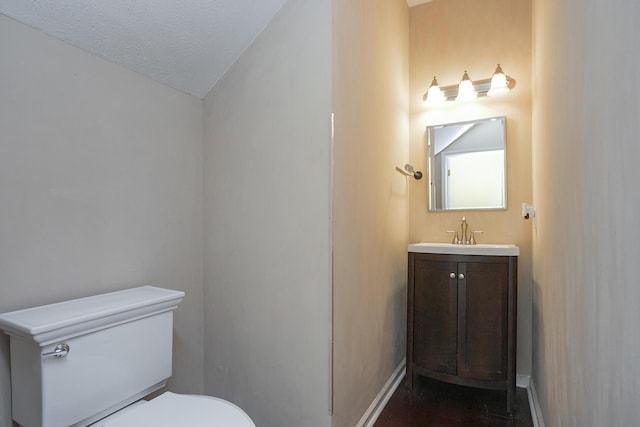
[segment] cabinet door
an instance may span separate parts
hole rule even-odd
[[[413,331],[413,363],[423,368],[452,375],[456,375],[457,293],[456,262],[427,260],[416,257],[414,267],[414,281],[415,285]]]
[[[507,337],[508,295],[508,263],[495,263],[469,262],[458,264],[459,277],[458,286],[458,375],[481,380],[505,380],[507,375]]]

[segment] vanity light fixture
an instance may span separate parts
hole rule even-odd
[[[472,100],[482,96],[498,96],[508,93],[514,88],[516,83],[514,79],[504,73],[499,63],[492,77],[492,78],[474,81],[469,78],[467,71],[464,72],[462,79],[458,85],[451,85],[440,88],[435,75],[428,90],[422,98],[426,105],[431,106],[444,104],[445,101],[450,101],[463,102]]]

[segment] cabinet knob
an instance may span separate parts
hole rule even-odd
[[[466,276],[462,273],[461,272],[458,276],[459,279],[464,279],[465,277]]]
[[[457,278],[456,277],[456,276],[455,272],[451,272],[450,274],[450,278],[453,279]]]

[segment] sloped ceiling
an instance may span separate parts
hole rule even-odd
[[[239,56],[265,27],[287,0],[192,0],[186,1],[162,0],[1,0],[0,13],[107,60],[202,99]],[[409,7],[432,0],[406,0]]]
[[[287,0],[192,0],[186,1],[164,0],[1,0],[0,13],[112,62],[200,98],[204,97],[218,80],[268,23]]]

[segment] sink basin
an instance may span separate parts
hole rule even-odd
[[[446,243],[416,243],[408,245],[408,252],[421,253],[455,254],[458,255],[478,255],[501,256],[519,256],[519,246],[508,244],[487,244],[465,245]]]

